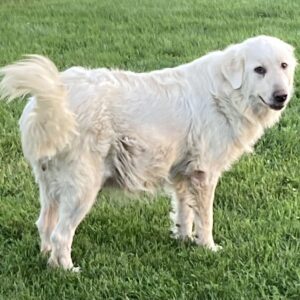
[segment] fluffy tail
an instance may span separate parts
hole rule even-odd
[[[22,143],[24,155],[27,159],[36,161],[42,158],[49,158],[62,151],[71,143],[76,131],[77,124],[74,115],[68,107],[67,96],[67,92],[60,78],[60,74],[55,65],[48,59],[42,56],[34,55],[30,55],[25,59],[0,69],[0,78],[2,77],[0,84],[0,97],[9,101],[19,97],[23,97],[28,94],[34,96],[24,110],[20,122],[20,126],[22,134]]]

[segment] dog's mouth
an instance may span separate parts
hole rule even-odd
[[[280,110],[284,108],[284,105],[282,104],[269,104],[259,95],[260,100],[267,106],[272,109],[275,110],[279,111]]]

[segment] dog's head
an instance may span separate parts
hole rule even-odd
[[[234,90],[240,90],[252,107],[257,107],[264,106],[271,110],[279,111],[285,108],[291,97],[293,92],[293,85],[295,68],[297,64],[294,54],[294,48],[290,45],[274,37],[262,36],[258,36],[247,40],[240,44],[235,45],[225,49],[224,58],[223,62],[221,66],[221,71],[226,80]]]

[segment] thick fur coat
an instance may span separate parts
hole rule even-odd
[[[135,73],[127,71],[73,67],[61,73],[49,59],[36,55],[1,69],[2,80],[0,84],[1,96],[10,100],[28,94],[32,95],[23,112],[20,122],[23,152],[33,169],[40,191],[41,212],[37,224],[41,239],[41,251],[46,252],[51,251],[49,264],[75,270],[71,258],[71,246],[75,230],[93,204],[99,190],[107,183],[112,182],[130,191],[152,191],[162,185],[172,192],[174,211],[172,218],[174,222],[173,235],[182,238],[194,238],[197,243],[213,250],[220,248],[214,242],[212,233],[213,223],[213,205],[214,191],[221,173],[245,152],[249,152],[265,130],[276,122],[289,101],[293,91],[293,80],[296,63],[292,47],[279,39],[265,36],[259,36],[229,47],[222,51],[213,52],[196,60],[178,67],[145,73]]]

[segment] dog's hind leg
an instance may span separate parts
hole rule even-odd
[[[46,192],[44,183],[39,182],[40,190],[40,195],[41,209],[39,217],[36,223],[39,233],[41,241],[41,245],[40,248],[42,253],[46,253],[51,250],[51,246],[50,237],[57,223],[58,219],[58,203],[49,196]]]
[[[96,168],[96,166],[87,166],[88,163],[81,161],[74,169],[74,174],[70,172],[70,176],[69,180],[73,182],[72,186],[63,188],[63,192],[60,194],[59,201],[59,216],[57,225],[51,235],[51,245],[52,251],[48,262],[50,266],[59,267],[76,271],[80,268],[74,268],[71,256],[71,248],[74,234],[77,227],[89,211],[95,201],[98,192],[101,187],[102,181],[102,177],[100,177],[101,168]]]

